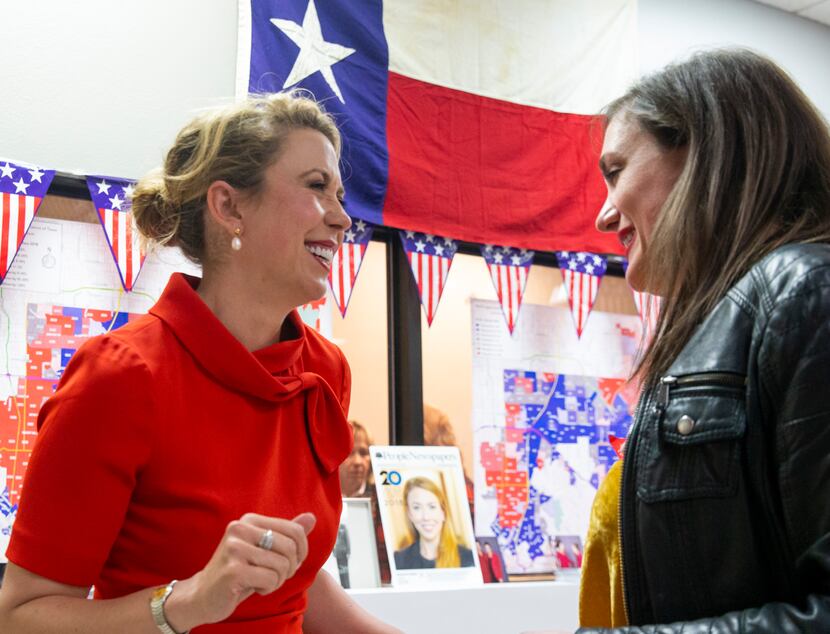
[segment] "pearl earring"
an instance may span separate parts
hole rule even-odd
[[[242,243],[240,237],[241,229],[237,227],[234,232],[234,236],[231,241],[231,248],[235,251],[239,251],[242,247]]]

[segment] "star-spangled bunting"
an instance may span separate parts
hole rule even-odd
[[[643,339],[648,340],[652,337],[655,331],[660,310],[662,298],[658,296],[646,292],[636,291],[632,290],[636,307],[643,324]]]
[[[372,235],[374,226],[362,220],[353,220],[352,226],[345,232],[344,241],[334,257],[329,275],[329,282],[333,297],[343,317],[345,317],[349,301],[367,248]]]
[[[317,331],[322,333],[322,318],[321,311],[326,303],[326,298],[325,296],[320,299],[305,304],[297,308],[299,314],[303,322]]]
[[[607,261],[605,257],[587,252],[578,252],[560,251],[556,254],[577,332],[580,339],[595,301],[599,285],[607,267]]]
[[[533,258],[535,252],[522,249],[485,245],[481,250],[488,267],[511,336],[516,324]]]
[[[89,191],[117,267],[122,285],[126,291],[131,291],[139,275],[145,259],[145,253],[141,247],[139,234],[135,227],[130,209],[134,181],[110,177],[88,176],[87,183]]]
[[[2,232],[0,236],[0,283],[4,280],[21,245],[42,200],[45,197],[56,171],[43,169],[29,165],[0,161],[0,205],[2,213]]]
[[[400,231],[399,234],[408,258],[426,316],[428,325],[431,325],[437,310],[446,282],[453,258],[457,250],[457,242],[451,239],[418,232],[406,231]]]
[[[659,316],[662,300],[660,296],[655,295],[642,291],[638,291],[631,289],[637,311],[643,324],[642,337],[644,341],[650,340],[653,336],[656,330],[657,321]],[[622,262],[624,273],[626,272],[629,264],[627,259]]]

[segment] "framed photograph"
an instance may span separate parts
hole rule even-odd
[[[390,565],[393,586],[461,586],[480,585],[482,580],[473,531],[460,455],[457,447],[371,446],[370,451],[379,507]]]
[[[477,554],[484,583],[503,583],[509,581],[507,570],[501,550],[499,546],[497,538],[493,536],[476,536]]]
[[[581,538],[577,535],[555,535],[552,540],[552,550],[555,557],[555,564],[556,570],[561,571],[571,569],[576,570],[581,568],[582,564],[582,545]]]
[[[367,498],[343,498],[343,508],[334,549],[324,567],[343,588],[374,588],[380,586],[380,577],[374,526],[371,507],[371,500]]]

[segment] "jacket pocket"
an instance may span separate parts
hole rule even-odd
[[[665,377],[661,380],[651,423],[646,434],[649,440],[643,448],[642,468],[638,470],[638,496],[646,502],[654,502],[716,497],[728,497],[736,492],[741,440],[746,429],[745,394],[745,377],[737,374],[717,373],[702,373],[676,377]]]

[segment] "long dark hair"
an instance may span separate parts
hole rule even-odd
[[[830,242],[830,135],[826,121],[791,78],[773,62],[748,50],[716,50],[701,53],[644,78],[605,109],[606,122],[623,115],[638,123],[666,149],[687,148],[687,162],[660,213],[646,254],[647,288],[659,288],[664,298],[653,342],[644,352],[634,373],[648,386],[667,370],[700,323],[735,282],[759,259],[781,245],[798,242]]]

